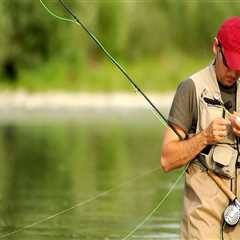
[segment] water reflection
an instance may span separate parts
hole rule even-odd
[[[16,122],[0,125],[0,231],[2,235],[23,226],[31,224],[85,200],[90,199],[103,191],[112,190],[88,202],[65,213],[31,227],[6,238],[9,239],[23,240],[42,239],[121,239],[139,223],[159,202],[175,180],[178,173],[165,174],[160,170],[136,179],[140,175],[159,166],[159,159],[163,130],[160,124],[149,115],[143,116],[136,121],[129,121],[129,119],[107,120],[103,118],[91,122],[87,119],[33,122],[29,121]],[[181,184],[151,219],[133,235],[131,239],[178,239],[178,234],[181,204]],[[137,115],[133,115],[130,119],[135,119]],[[128,183],[128,179],[135,179]],[[124,186],[120,185],[127,182]]]

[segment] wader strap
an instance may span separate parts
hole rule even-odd
[[[240,168],[240,162],[236,162],[236,168]]]
[[[200,167],[201,170],[203,171],[207,171],[208,168],[207,167],[205,164],[205,158],[201,153],[197,156],[198,157],[190,162],[194,164],[195,164]]]

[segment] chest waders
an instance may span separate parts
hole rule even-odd
[[[229,205],[224,211],[224,220],[228,225],[233,227],[237,224],[239,223],[240,217],[240,203],[236,195],[225,186],[219,177],[218,177],[212,172],[208,170],[206,166],[203,167],[205,167],[208,174],[216,183],[220,189],[224,192],[229,199],[231,201]],[[231,101],[227,101],[227,102],[223,104],[222,102],[217,99],[213,99],[205,97],[204,96],[204,101],[208,104],[220,106],[224,107],[223,108],[223,118],[225,118],[226,112],[227,111],[232,107],[232,105]],[[200,161],[202,165],[204,164]]]
[[[230,201],[230,203],[223,211],[223,221],[229,226],[234,227],[240,222],[240,202],[237,198],[236,194],[234,194],[232,190],[233,180],[235,177],[235,189],[237,194],[237,165],[239,165],[239,140],[234,134],[230,125],[228,128],[228,135],[221,143],[211,146],[207,146],[208,149],[206,153],[202,152],[194,161],[203,166],[208,175],[226,195]],[[198,120],[196,133],[206,129],[213,120],[218,117],[222,117],[228,120],[231,116],[228,110],[233,106],[230,100],[223,104],[219,87],[217,81],[213,64],[209,66],[191,77],[195,85],[198,108]],[[240,98],[239,85],[236,94],[236,110],[240,111]],[[225,183],[222,178],[217,175],[230,179],[231,185],[229,188]],[[223,235],[223,225],[221,230]]]

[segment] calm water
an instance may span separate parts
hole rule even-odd
[[[29,120],[6,121],[0,124],[0,238],[16,240],[65,239],[80,239],[99,240],[122,239],[142,221],[157,205],[164,196],[180,172],[164,173],[160,170],[151,171],[159,167],[159,160],[163,132],[163,128],[159,121],[150,113],[136,113],[132,112],[119,115],[115,113],[103,116],[97,113],[83,114],[79,117],[73,116],[67,119],[49,118],[33,118]],[[181,214],[182,194],[182,183],[180,183],[162,206],[143,226],[128,239],[178,239],[179,223]],[[25,226],[27,228],[9,236],[3,237],[3,235]]]

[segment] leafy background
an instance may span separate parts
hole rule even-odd
[[[228,17],[239,13],[240,5],[237,1],[194,1],[158,0],[120,0],[116,1],[108,0],[92,0],[88,1],[70,0],[64,1],[101,41],[106,47],[126,68],[139,84],[149,91],[166,91],[174,89],[178,83],[193,72],[209,63],[212,57],[211,52],[212,41],[222,21]],[[1,78],[0,83],[1,88],[14,89],[22,88],[32,91],[55,89],[75,91],[105,91],[130,90],[129,85],[123,80],[121,76],[106,59],[93,42],[80,27],[75,24],[60,21],[52,17],[47,13],[38,0],[1,0],[0,17],[0,74]],[[56,14],[69,18],[57,0],[42,0]]]

